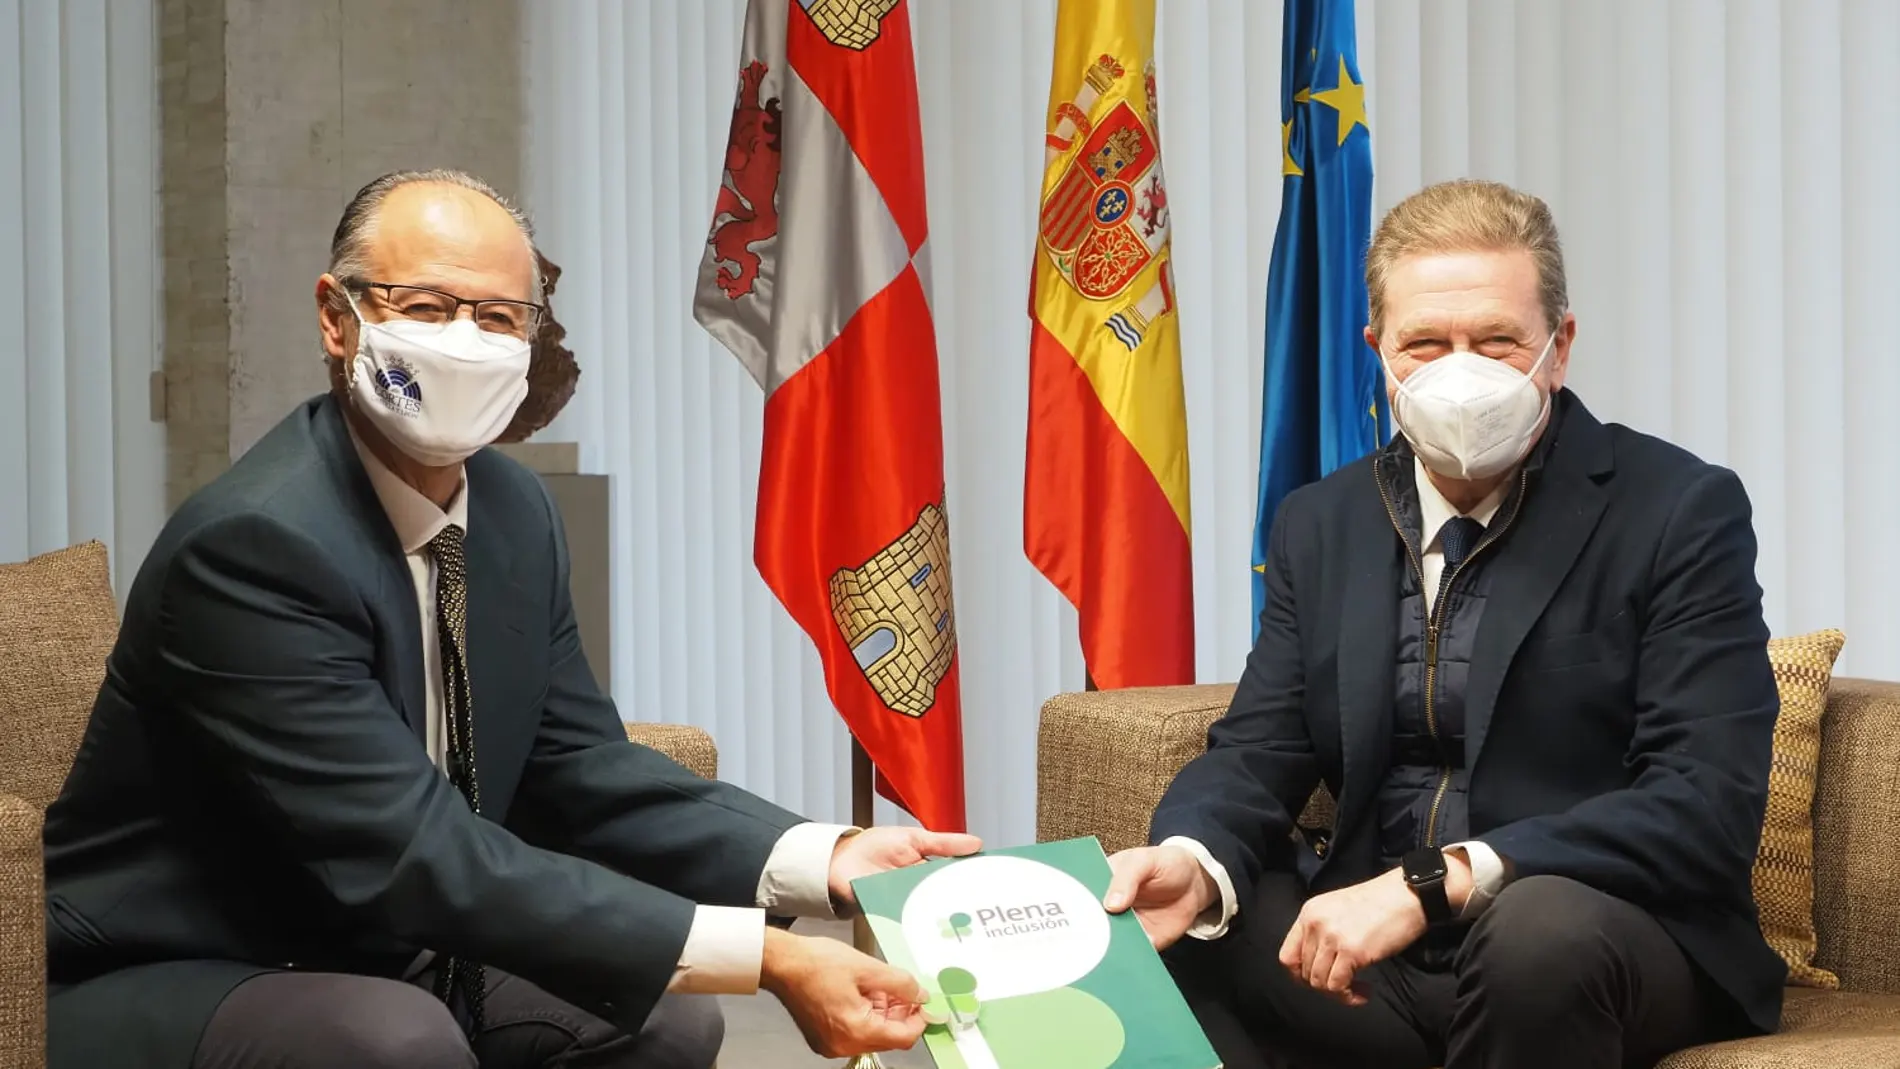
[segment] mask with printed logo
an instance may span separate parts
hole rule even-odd
[[[403,453],[424,464],[445,468],[462,462],[503,434],[528,391],[529,341],[510,335],[484,331],[468,318],[435,325],[400,318],[368,323],[350,300],[359,322],[359,343],[351,366],[349,388],[357,409]]]

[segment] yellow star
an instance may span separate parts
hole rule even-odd
[[[1312,99],[1335,109],[1337,113],[1338,143],[1343,145],[1355,125],[1369,129],[1366,113],[1364,83],[1353,83],[1342,55],[1338,63],[1339,74],[1336,88],[1311,93]]]
[[[1261,564],[1253,566],[1253,571],[1260,574],[1264,574],[1266,569],[1265,564]]]
[[[1283,176],[1304,176],[1304,171],[1290,155],[1290,143],[1292,122],[1290,119],[1282,123]],[[1310,99],[1310,91],[1306,87],[1295,92],[1293,99],[1295,104],[1307,104]]]

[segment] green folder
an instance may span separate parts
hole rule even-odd
[[[1218,1069],[1220,1062],[1133,913],[1110,915],[1100,906],[1112,876],[1100,842],[1092,837],[988,851],[965,858],[937,860],[856,880],[852,887],[885,959],[917,976],[929,995],[925,1043],[940,1069]]]

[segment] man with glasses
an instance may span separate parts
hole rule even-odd
[[[791,935],[766,919],[850,909],[852,877],[977,847],[973,837],[814,824],[627,741],[615,705],[598,692],[577,636],[561,520],[538,479],[490,449],[529,401],[529,361],[546,312],[528,224],[492,189],[464,173],[392,174],[365,187],[344,212],[315,298],[332,391],[299,408],[172,518],[139,572],[78,759],[46,822],[51,1066],[172,1069],[652,1067],[706,1069],[723,1029],[712,994],[771,990],[824,1055],[908,1047],[922,1031],[919,988],[907,974],[833,941]]]

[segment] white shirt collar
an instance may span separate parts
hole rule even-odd
[[[1442,494],[1432,482],[1429,471],[1415,455],[1414,461],[1415,477],[1419,500],[1423,545],[1420,552],[1428,553],[1437,548],[1438,536],[1446,522],[1461,514]],[[1463,514],[1487,527],[1496,514],[1510,488],[1511,480],[1505,479],[1472,510]]]
[[[417,554],[445,527],[452,524],[461,528],[466,535],[468,529],[466,470],[461,471],[459,485],[446,510],[440,507],[412,487],[390,469],[366,446],[346,417],[345,421],[351,440],[406,555]]]

